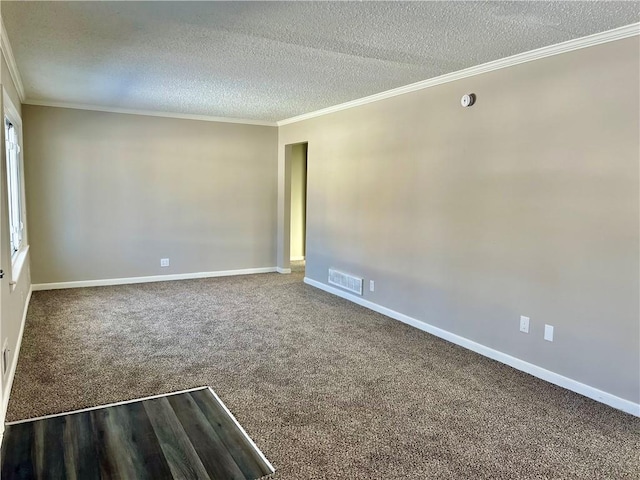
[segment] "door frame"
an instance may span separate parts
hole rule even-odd
[[[294,145],[307,144],[306,193],[306,197],[305,230],[308,223],[308,210],[309,162],[310,142],[307,140],[300,140],[279,146],[278,153],[278,196],[277,241],[277,259],[276,268],[277,272],[286,274],[291,273],[290,260],[291,213],[291,171],[292,153]],[[307,236],[305,232],[305,257],[308,253],[307,244]]]

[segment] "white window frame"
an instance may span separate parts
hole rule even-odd
[[[22,211],[22,191],[21,187],[22,171],[20,163],[21,151],[18,127],[5,115],[5,145],[6,151],[7,173],[8,212],[10,236],[10,249],[12,258],[17,255],[22,246],[24,238],[24,225]]]
[[[29,247],[27,241],[24,175],[22,120],[18,111],[3,87],[3,113],[2,117],[3,123],[2,128],[5,129],[6,119],[10,122],[14,129],[17,141],[17,154],[15,159],[18,176],[17,183],[10,187],[11,178],[10,171],[10,160],[7,156],[7,138],[3,147],[5,154],[4,171],[6,176],[5,191],[7,203],[7,223],[2,227],[9,229],[9,242],[7,247],[10,251],[11,261],[10,284],[15,286],[23,268]],[[18,214],[19,232],[11,232],[12,220],[10,219],[12,208],[9,194],[11,190],[16,190],[16,186],[19,194],[18,204],[19,208]],[[13,248],[15,236],[19,238],[18,249]]]

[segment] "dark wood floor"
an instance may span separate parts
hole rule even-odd
[[[272,467],[261,455],[210,390],[205,388],[199,390],[81,412],[7,425],[2,445],[2,479],[67,479],[90,480],[94,479],[151,480],[173,479],[252,480],[273,473]]]

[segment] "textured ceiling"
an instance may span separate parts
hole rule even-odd
[[[637,22],[639,18],[639,2],[191,2],[2,2],[2,13],[28,100],[96,105],[104,107],[275,121],[306,113],[515,54]]]

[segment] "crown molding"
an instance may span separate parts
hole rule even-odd
[[[98,105],[80,104],[68,102],[59,102],[39,100],[25,99],[22,104],[28,105],[85,110],[113,113],[162,117],[213,122],[241,124],[262,126],[277,127],[277,123],[274,122],[250,119],[244,119],[225,117],[219,117],[203,115],[174,113],[148,110],[127,109],[107,107]]]
[[[549,46],[544,47],[486,63],[404,86],[308,113],[282,120],[277,122],[278,127],[306,120],[397,96],[497,70],[548,57],[601,44],[634,36],[640,35],[640,23],[635,23],[626,26]]]
[[[0,15],[0,43],[1,49],[6,60],[13,81],[21,101],[22,102],[24,101],[25,97],[24,87],[22,81],[15,59],[13,52],[2,17]]]

